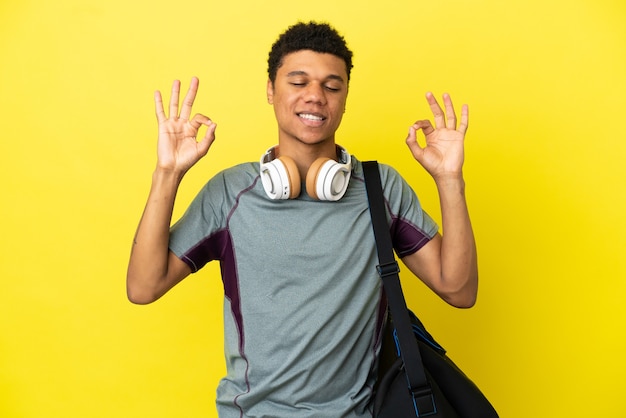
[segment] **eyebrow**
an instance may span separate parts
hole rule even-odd
[[[306,76],[310,75],[306,72],[301,70],[297,70],[289,72],[286,76],[288,77],[301,76]],[[343,83],[345,81],[344,80],[341,76],[333,74],[330,74],[324,79],[329,80],[335,80],[339,81]]]

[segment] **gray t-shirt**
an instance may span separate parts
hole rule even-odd
[[[210,180],[194,200],[183,217],[171,228],[170,249],[196,272],[210,260],[219,260],[225,293],[224,312],[226,375],[220,382],[217,392],[217,405],[220,418],[241,417],[371,417],[370,400],[374,381],[381,326],[386,304],[381,302],[382,288],[375,266],[378,264],[361,163],[352,156],[352,175],[346,195],[338,202],[314,201],[303,191],[298,199],[276,201],[267,199],[260,180],[258,163],[245,163],[223,171]],[[387,207],[387,214],[395,250],[400,257],[414,253],[437,233],[437,225],[422,209],[414,192],[393,168],[380,164],[381,176]]]

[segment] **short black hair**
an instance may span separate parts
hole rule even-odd
[[[347,76],[349,81],[352,67],[352,59],[353,53],[347,46],[345,39],[332,27],[326,23],[319,23],[311,21],[306,23],[300,22],[291,26],[283,33],[278,38],[272,46],[268,59],[268,76],[272,83],[274,83],[278,69],[283,63],[283,58],[288,54],[302,50],[311,50],[320,53],[327,53],[332,54],[344,60],[346,67]]]

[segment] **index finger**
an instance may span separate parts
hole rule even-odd
[[[193,77],[190,83],[189,88],[184,98],[180,114],[180,118],[186,120],[190,118],[192,108],[197,92],[199,83],[199,79],[197,77]]]

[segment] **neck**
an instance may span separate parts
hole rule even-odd
[[[318,144],[290,143],[279,142],[278,156],[288,156],[294,160],[298,169],[301,178],[304,179],[309,168],[313,162],[319,158],[329,158],[335,160],[337,160],[336,144],[332,141],[326,141]]]

